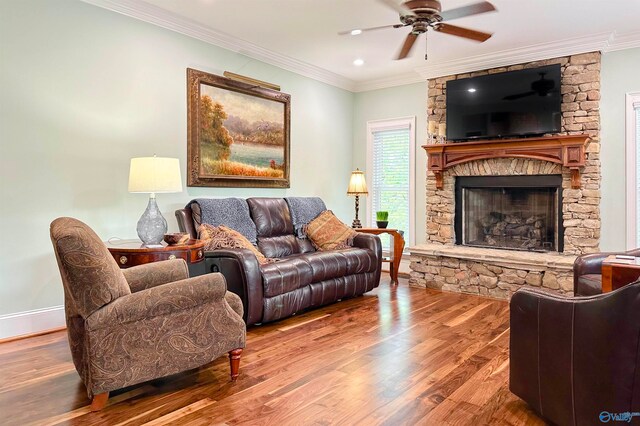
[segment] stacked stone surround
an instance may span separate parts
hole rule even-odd
[[[438,123],[446,123],[446,81],[554,64],[561,64],[562,124],[561,134],[585,134],[589,136],[586,165],[581,171],[581,189],[571,189],[570,171],[560,165],[539,160],[508,158],[489,159],[460,164],[443,172],[443,189],[437,189],[434,175],[428,172],[426,183],[426,244],[412,248],[410,284],[499,297],[508,297],[522,285],[537,285],[564,293],[572,293],[571,266],[576,255],[599,251],[600,229],[600,122],[599,111],[600,89],[600,52],[594,52],[433,79],[428,83],[428,120]],[[475,258],[466,253],[464,258],[456,257],[456,251],[443,253],[448,248],[463,248],[454,246],[455,176],[543,175],[562,174],[563,200],[564,252],[544,254],[523,253],[534,258],[534,264],[524,267],[509,267],[508,263],[495,261],[493,253],[510,251],[479,248],[466,248],[475,253]],[[544,255],[566,259],[549,263]]]

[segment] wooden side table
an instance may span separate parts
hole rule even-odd
[[[602,265],[602,292],[604,293],[612,291],[636,281],[640,278],[640,257],[636,257],[632,260],[623,259],[617,258],[614,254],[604,259]]]
[[[106,242],[106,246],[118,264],[122,269],[153,262],[181,258],[187,262],[190,276],[201,275],[205,273],[204,252],[204,248],[205,242],[197,239],[190,239],[185,244],[170,246],[163,242],[161,247],[148,247],[144,245],[138,240],[121,240],[112,243]]]
[[[401,232],[397,229],[383,228],[359,228],[355,231],[376,235],[385,234],[390,234],[393,240],[393,244],[391,248],[390,258],[383,258],[383,262],[390,262],[390,274],[392,282],[398,283],[398,272],[403,252],[405,245],[405,241]]]

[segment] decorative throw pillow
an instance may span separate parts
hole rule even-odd
[[[352,244],[357,232],[339,220],[330,210],[326,210],[308,224],[306,228],[306,233],[309,238],[317,249],[323,251],[348,248]]]
[[[259,263],[262,264],[270,263],[272,261],[267,258],[241,233],[232,229],[222,225],[218,226],[214,226],[206,223],[202,223],[199,228],[199,239],[206,241],[205,246],[205,251],[210,251],[218,249],[233,248],[244,248],[248,249],[254,253]]]

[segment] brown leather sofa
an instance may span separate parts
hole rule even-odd
[[[379,286],[382,256],[380,240],[377,236],[359,233],[350,249],[330,251],[316,251],[310,241],[296,236],[287,202],[282,198],[248,198],[247,202],[251,219],[257,229],[257,247],[267,258],[280,258],[276,263],[260,265],[255,256],[247,249],[230,249],[205,252],[205,266],[207,272],[220,272],[225,276],[229,290],[239,295],[243,303],[245,314],[244,318],[247,324],[265,323],[283,318],[305,309],[325,305],[346,298],[358,296]],[[190,203],[187,207],[176,211],[176,216],[180,230],[195,238],[204,213],[198,210],[198,204]]]
[[[608,293],[594,296],[569,298],[536,289],[526,288],[520,289],[513,295],[510,304],[510,390],[525,401],[544,418],[558,425],[592,425],[606,423],[612,414],[618,414],[640,412],[640,281]],[[633,417],[630,424],[640,424],[640,417]]]
[[[640,248],[636,248],[625,252],[605,252],[592,254],[582,255],[575,260],[573,268],[574,276],[574,295],[579,296],[586,296],[602,294],[602,274],[601,276],[602,263],[605,258],[611,255],[625,254],[635,256],[640,256]]]

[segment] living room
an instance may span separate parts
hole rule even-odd
[[[350,424],[354,423],[489,424],[600,423],[565,404],[565,389],[551,388],[549,398],[563,402],[546,409],[510,390],[510,301],[521,288],[533,286],[569,299],[574,296],[574,261],[581,254],[623,251],[639,246],[636,230],[639,216],[636,138],[629,120],[640,97],[640,33],[637,29],[638,2],[608,1],[605,11],[594,1],[491,1],[496,10],[455,20],[454,24],[494,34],[482,44],[431,29],[418,37],[404,60],[395,60],[410,28],[391,28],[339,35],[341,31],[399,23],[392,1],[314,2],[85,0],[8,0],[0,2],[0,99],[2,243],[0,301],[0,407],[7,424],[105,423],[209,424],[220,423]],[[129,192],[131,159],[154,156],[178,159],[181,191],[157,194],[157,204],[172,234],[181,230],[174,214],[195,199],[318,197],[342,224],[352,225],[355,197],[346,194],[352,172],[363,170],[370,190],[359,197],[359,218],[365,228],[376,228],[376,210],[390,210],[389,227],[403,230],[403,262],[383,263],[380,283],[352,298],[336,296],[308,308],[248,319],[247,302],[243,303],[246,340],[236,381],[230,381],[227,355],[167,377],[112,389],[103,409],[93,413],[86,383],[75,370],[65,318],[65,288],[49,233],[51,223],[60,216],[80,219],[105,242],[137,238],[136,226],[149,201],[149,195]],[[279,87],[268,92],[290,95],[286,185],[193,185],[189,142],[188,68],[217,78],[227,73],[250,77],[259,92],[266,81]],[[562,130],[544,132],[547,136],[584,137],[583,141],[525,139],[527,157],[499,154],[510,142],[486,136],[486,151],[468,162],[446,163],[467,141],[444,143],[454,129],[446,125],[450,107],[445,101],[449,82],[557,66],[561,87],[552,87],[562,111]],[[556,221],[563,227],[553,246],[513,251],[459,245],[455,223],[455,186],[462,178],[499,175],[560,176]],[[374,182],[374,130],[399,124],[408,129],[407,198],[401,209],[380,205]],[[571,390],[569,399],[589,401],[599,413],[640,413],[640,383],[630,387],[631,402],[609,405],[628,383],[600,383],[603,400]],[[442,0],[443,12],[476,2]],[[351,244],[368,251],[377,231]],[[388,257],[394,242],[382,233],[383,255]],[[558,333],[559,352],[576,336]],[[591,360],[604,372],[612,360]],[[577,149],[577,164],[569,164],[569,148]],[[230,294],[236,283],[223,273]],[[28,240],[29,248],[17,251],[17,242]],[[391,279],[394,267],[401,273],[397,283]],[[537,212],[528,229],[534,235]],[[621,330],[606,340],[627,336]]]

